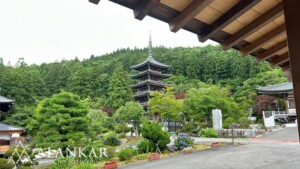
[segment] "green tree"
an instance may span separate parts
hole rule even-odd
[[[183,102],[183,100],[177,100],[175,97],[172,87],[168,87],[160,92],[159,91],[155,91],[151,93],[151,98],[148,103],[152,114],[158,113],[158,114],[162,120],[162,121],[169,120],[175,120],[180,118],[179,114],[182,112]]]
[[[89,120],[86,116],[88,112],[87,106],[80,100],[79,96],[66,92],[62,92],[53,96],[42,101],[38,106],[37,111],[35,115],[37,127],[37,135],[35,138],[35,142],[38,147],[59,147],[63,148],[69,145],[74,146],[81,143],[82,140],[85,139],[85,134],[87,131],[89,124]]]
[[[231,95],[228,89],[229,88],[224,88],[219,86],[213,85],[207,85],[203,83],[200,83],[200,87],[196,88],[192,88],[188,91],[187,98],[185,101],[186,107],[189,112],[189,115],[196,119],[202,120],[204,118],[206,124],[210,124],[212,111],[214,109],[221,109],[223,114],[223,117],[226,118],[229,116],[232,116],[238,118],[240,115],[239,109],[237,104],[234,99]]]
[[[125,106],[121,106],[116,112],[114,115],[115,119],[116,119],[121,122],[132,122],[133,124],[134,129],[135,133],[135,136],[137,136],[139,135],[139,131],[140,125],[142,122],[144,115],[144,110],[140,104],[136,102],[130,101],[125,104]]]
[[[132,91],[130,87],[130,80],[129,76],[126,71],[124,71],[121,65],[117,65],[112,75],[111,79],[109,83],[108,94],[109,97],[108,97],[106,105],[112,107],[114,111],[115,110],[116,110],[121,106],[125,105],[126,102],[133,100],[132,97]]]

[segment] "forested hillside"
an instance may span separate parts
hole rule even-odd
[[[92,55],[89,59],[82,61],[76,59],[68,61],[66,60],[60,62],[46,63],[39,65],[27,65],[25,60],[21,59],[16,65],[6,65],[0,59],[0,94],[16,101],[13,110],[2,117],[1,121],[3,120],[7,123],[23,126],[28,125],[31,117],[37,105],[41,100],[61,91],[67,91],[78,95],[83,99],[93,102],[93,106],[97,105],[97,108],[104,107],[111,107],[115,110],[126,102],[131,100],[132,92],[129,88],[132,83],[128,75],[134,73],[129,67],[141,62],[147,57],[147,48],[143,49],[120,49],[112,53],[101,56],[96,56]],[[176,94],[185,92],[190,88],[196,86],[200,81],[209,84],[214,84],[229,88],[237,103],[244,107],[245,110],[250,107],[256,94],[255,87],[262,85],[273,84],[286,81],[286,78],[280,69],[270,67],[266,62],[257,63],[253,57],[240,57],[238,52],[234,50],[223,51],[220,46],[212,46],[188,48],[166,48],[161,46],[153,49],[153,55],[156,60],[171,66],[169,72],[175,75],[166,82],[174,84]],[[120,95],[120,90],[125,93]]]

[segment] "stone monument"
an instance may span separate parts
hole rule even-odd
[[[216,130],[222,129],[222,113],[220,109],[214,109],[213,111],[212,109],[213,124],[213,128]]]

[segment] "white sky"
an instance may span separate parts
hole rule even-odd
[[[84,58],[88,58],[93,54],[97,56],[103,54],[112,52],[119,48],[135,47],[142,48],[147,46],[148,42],[149,30],[152,35],[153,46],[158,46],[162,45],[168,47],[185,46],[202,46],[213,42],[209,41],[204,44],[199,42],[196,35],[181,29],[175,34],[169,30],[168,24],[146,16],[143,21],[136,20],[133,16],[133,11],[131,10],[106,0],[101,0],[99,4],[95,5],[85,0],[0,0],[0,58],[3,58],[6,64],[9,60],[13,66],[19,58],[23,57],[27,63],[31,64],[35,63],[40,64],[44,62],[53,62],[57,60],[68,59],[74,59],[76,55],[81,61]]]

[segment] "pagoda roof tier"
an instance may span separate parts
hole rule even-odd
[[[146,81],[141,81],[138,83],[130,86],[133,88],[135,88],[147,85],[149,84],[150,85],[163,87],[167,86],[171,86],[169,84],[165,84],[161,82],[152,80],[144,80]]]
[[[266,87],[259,87],[255,89],[260,93],[267,94],[279,94],[288,93],[293,91],[293,86],[292,82],[287,82],[283,83],[274,85],[264,86]]]
[[[132,78],[138,78],[148,74],[148,73],[152,75],[155,75],[160,77],[167,78],[172,76],[172,74],[164,74],[158,71],[156,71],[148,69],[149,70],[146,70],[142,72],[139,72],[141,73],[135,75],[131,75]]]
[[[136,98],[144,97],[150,94],[152,92],[149,90],[145,90],[147,91],[142,91],[134,94],[133,97]]]
[[[159,62],[155,60],[152,56],[151,56],[146,59],[146,60],[139,64],[132,66],[131,65],[131,69],[133,69],[137,70],[143,67],[148,66],[148,64],[154,66],[165,69],[169,68],[170,66]]]
[[[14,100],[9,99],[3,96],[0,96],[0,105],[2,103],[9,104],[10,103],[14,103]]]

